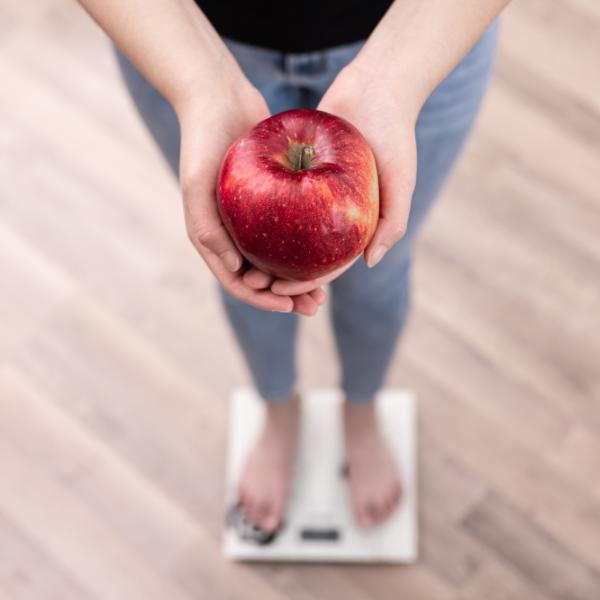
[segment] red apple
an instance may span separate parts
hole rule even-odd
[[[323,276],[354,260],[364,249],[374,233],[379,213],[379,195],[376,163],[368,143],[359,131],[346,120],[323,111],[298,109],[280,113],[262,121],[235,141],[226,153],[220,169],[217,194],[219,211],[224,225],[242,254],[256,267],[279,278],[298,280],[307,280]]]

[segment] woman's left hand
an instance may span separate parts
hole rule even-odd
[[[374,153],[379,177],[380,207],[379,221],[372,239],[364,251],[364,258],[369,267],[375,266],[392,246],[404,236],[406,230],[412,195],[416,180],[416,157],[415,126],[419,105],[408,98],[400,100],[389,91],[395,87],[382,76],[380,71],[351,63],[341,71],[322,99],[317,109],[337,115],[349,121],[365,136]],[[277,279],[252,269],[244,275],[245,283],[257,289],[270,288],[275,294],[294,295],[309,292],[332,281],[352,265],[353,262],[321,278],[300,282]]]

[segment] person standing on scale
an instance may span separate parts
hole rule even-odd
[[[257,389],[267,408],[263,431],[247,459],[239,485],[239,499],[246,514],[265,531],[273,532],[281,525],[288,501],[299,423],[299,399],[296,390],[295,345],[299,315],[311,316],[327,301],[322,285],[330,285],[332,322],[341,366],[341,388],[344,392],[343,421],[350,492],[356,523],[365,529],[384,522],[398,506],[402,496],[401,474],[377,425],[374,399],[384,380],[409,310],[411,267],[416,236],[468,136],[490,78],[497,38],[497,17],[510,0],[322,0],[318,3],[260,0],[78,0],[114,42],[123,77],[137,109],[180,182],[188,236],[215,277],[222,302]],[[219,219],[216,203],[216,181],[221,159],[234,139],[268,116],[292,108],[315,108],[346,118],[363,133],[375,153],[380,184],[380,221],[362,259],[348,269],[308,283],[278,280],[245,263]]]

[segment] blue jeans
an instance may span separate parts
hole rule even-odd
[[[472,125],[488,83],[495,53],[497,26],[494,22],[461,62],[433,92],[421,110],[416,127],[418,165],[417,178],[406,236],[389,251],[374,269],[366,268],[363,258],[330,284],[331,316],[341,368],[341,387],[349,403],[371,402],[383,382],[409,311],[411,266],[415,240],[422,224],[458,156]],[[287,109],[301,107],[314,108],[339,71],[352,60],[362,47],[362,42],[305,54],[286,54],[225,39],[226,43],[249,79],[263,94],[273,114]],[[296,341],[299,315],[265,312],[235,299],[219,285],[224,308],[246,360],[256,387],[263,399],[270,402],[284,401],[292,394],[296,379]],[[121,54],[117,53],[123,76],[138,110],[173,170],[177,175],[179,154],[179,129],[176,117],[170,106]]]

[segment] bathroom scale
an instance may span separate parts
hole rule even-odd
[[[289,501],[280,529],[270,534],[251,522],[237,502],[237,484],[246,456],[260,432],[265,410],[264,401],[250,389],[240,388],[233,392],[230,403],[225,492],[225,521],[222,550],[224,556],[234,560],[247,561],[387,562],[405,563],[417,560],[416,400],[412,393],[404,390],[382,390],[377,397],[377,418],[400,468],[403,490],[401,503],[386,521],[367,530],[361,529],[354,521],[345,464],[341,407],[342,393],[335,389],[321,389],[302,394],[300,434]]]

